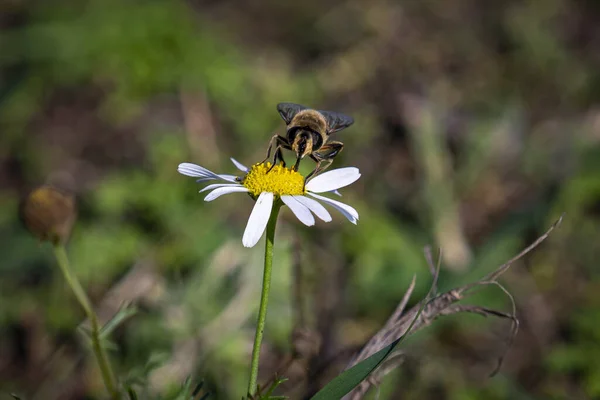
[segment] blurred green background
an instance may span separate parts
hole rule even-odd
[[[115,332],[113,358],[121,379],[140,377],[150,393],[166,396],[190,376],[220,399],[240,399],[246,387],[262,271],[262,241],[253,249],[242,248],[241,236],[253,202],[245,196],[226,196],[213,203],[204,203],[197,183],[176,173],[178,162],[193,162],[222,173],[236,173],[228,158],[232,156],[247,165],[262,159],[270,136],[285,129],[275,107],[278,102],[289,101],[351,114],[357,123],[336,136],[347,146],[331,167],[358,166],[363,177],[343,192],[343,200],[359,210],[361,221],[354,227],[337,213],[332,223],[305,228],[286,210],[278,228],[272,293],[261,365],[262,383],[283,366],[293,349],[292,331],[302,327],[320,340],[320,349],[296,362],[283,374],[291,379],[279,391],[296,400],[307,397],[338,373],[355,351],[386,321],[416,273],[418,286],[411,305],[426,293],[430,278],[421,250],[427,243],[444,248],[444,262],[440,283],[442,290],[473,281],[513,256],[566,211],[564,223],[541,248],[514,266],[502,279],[516,299],[521,329],[498,376],[488,377],[505,346],[508,323],[462,314],[441,319],[404,344],[411,357],[382,383],[378,399],[600,399],[600,127],[600,3],[593,0],[452,1],[306,0],[302,2],[74,0],[36,1],[4,0],[0,10],[0,399],[14,392],[28,399],[100,399],[104,389],[95,365],[75,329],[85,318],[56,268],[49,245],[39,243],[19,224],[18,203],[34,186],[47,182],[76,192],[79,214],[68,248],[74,266],[101,315],[109,316],[122,301],[133,300],[141,310]],[[503,293],[491,288],[476,299],[477,304],[510,310]]]

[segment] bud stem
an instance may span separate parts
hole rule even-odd
[[[54,249],[55,257],[64,277],[84,311],[91,325],[91,334],[92,348],[102,375],[104,383],[113,400],[119,400],[120,396],[117,389],[115,377],[111,367],[105,350],[101,343],[100,330],[98,319],[85,292],[76,276],[71,271],[68,257],[63,244],[55,244]]]

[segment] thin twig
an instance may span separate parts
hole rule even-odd
[[[501,289],[504,293],[509,299],[511,303],[512,310],[511,314],[511,333],[507,342],[506,348],[502,355],[499,358],[497,362],[496,368],[491,372],[490,376],[496,375],[499,371],[502,365],[503,361],[515,338],[517,334],[519,329],[520,323],[516,316],[516,303],[511,293],[501,284],[498,282],[495,281],[491,282],[482,282],[482,285],[494,285]],[[501,312],[496,311],[496,316],[500,316]]]
[[[439,272],[441,268],[441,262],[443,254],[441,248],[438,249],[437,263],[434,262],[432,253],[431,246],[426,246],[424,249],[424,253],[426,261],[428,265],[432,278],[431,295],[437,295],[437,285],[439,277]]]
[[[517,261],[540,245],[544,241],[545,241],[554,229],[558,227],[561,223],[565,214],[563,213],[555,223],[542,235],[518,254],[507,262],[503,264],[495,270],[479,281],[494,281],[505,272],[513,263]],[[477,283],[473,284],[476,285]]]

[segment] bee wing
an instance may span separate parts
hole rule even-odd
[[[329,111],[319,111],[325,118],[328,124],[328,134],[330,134],[339,131],[348,127],[354,123],[354,119],[351,117],[341,113]]]
[[[286,124],[290,123],[295,115],[300,111],[307,109],[307,107],[298,104],[292,103],[279,103],[277,106],[277,110]]]

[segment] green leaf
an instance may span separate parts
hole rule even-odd
[[[138,400],[138,398],[137,394],[133,388],[128,388],[127,390],[130,400]]]
[[[323,400],[340,399],[361,383],[367,377],[394,351],[397,345],[404,339],[404,335],[381,350],[349,369],[339,375],[331,381],[321,390],[317,394],[310,399],[312,400]]]
[[[117,327],[127,319],[131,317],[137,313],[137,307],[128,305],[126,305],[118,310],[114,317],[109,320],[100,330],[100,337],[104,339],[108,337]]]
[[[287,396],[274,396],[272,395],[276,388],[280,385],[288,380],[288,378],[280,377],[275,380],[271,385],[265,394],[265,395],[258,396],[260,400],[280,400],[287,399]]]

